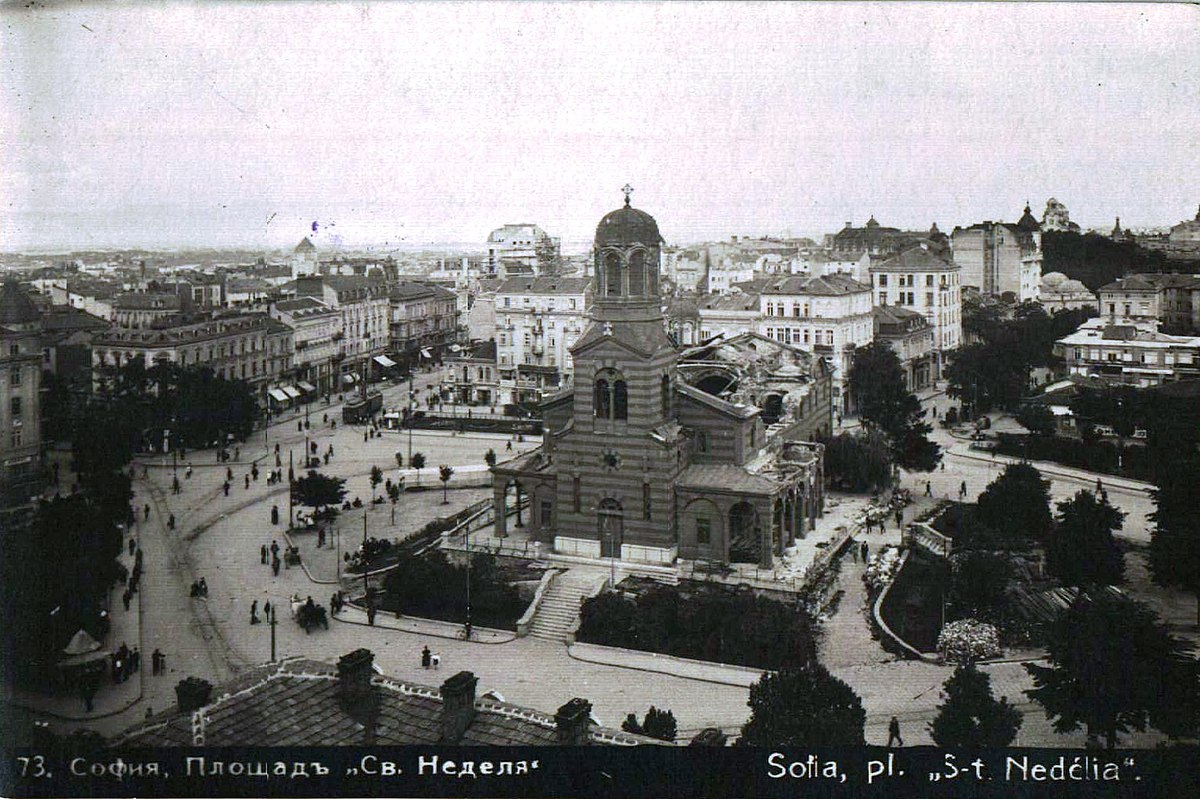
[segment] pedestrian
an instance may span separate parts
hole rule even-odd
[[[297,428],[298,432],[303,432],[303,422],[298,420],[297,424]]]
[[[148,520],[150,513],[150,508],[149,504],[144,504],[144,520]]]
[[[1102,483],[1100,478],[1097,478],[1096,483],[1096,491],[1097,495],[1103,492],[1103,488]]]
[[[860,557],[863,563],[867,563],[869,556],[869,546],[867,542],[863,541],[860,546]]]
[[[330,454],[327,452],[324,456],[324,465],[328,465],[330,461]]]
[[[433,669],[438,671],[440,664],[440,654],[436,653],[431,655],[431,664]]]
[[[336,616],[339,611],[338,604],[338,596],[337,591],[331,595],[330,604],[331,614]]]
[[[231,486],[230,482],[227,479],[223,484],[223,490],[224,496],[228,497]]]
[[[136,548],[136,541],[132,536],[129,540],[129,555],[133,556]]]
[[[965,498],[967,494],[967,485],[965,480],[961,482],[960,489],[960,498]]]
[[[368,433],[365,429],[363,435],[363,441],[365,444],[368,440]]]
[[[268,561],[267,558],[268,554],[268,550],[267,545],[263,544],[260,549],[260,561],[262,565],[266,565]]]
[[[926,483],[924,495],[927,497],[932,497],[931,486],[931,481],[926,480]]]
[[[244,476],[244,485],[246,490],[250,489],[249,488],[250,480],[250,475],[248,474]]]
[[[278,505],[273,505],[271,512],[271,525],[278,525],[280,516]],[[264,564],[265,562],[265,546],[264,548]]]
[[[140,653],[139,649],[136,645],[130,653],[130,658],[131,668],[134,673],[138,672],[140,669]]]
[[[130,590],[126,589],[123,594],[122,599],[125,611],[129,611],[132,595]]]
[[[325,532],[324,528],[318,528],[317,545],[318,548],[323,548],[325,541]]]
[[[858,556],[859,550],[858,543],[854,539],[850,539],[850,544],[849,549],[853,559],[856,563],[858,560]]]
[[[898,509],[895,514],[895,517],[898,530],[902,529],[903,521],[903,509]]]
[[[240,460],[240,449],[239,447],[235,447],[234,454],[234,459],[235,461]]]
[[[208,587],[205,578],[201,577],[199,581],[199,587],[201,596],[206,597],[208,596]]]
[[[269,622],[271,617],[271,611],[272,607],[269,600],[264,603],[263,612],[263,619]]]
[[[254,481],[257,481],[259,477],[259,470],[256,463],[252,467],[251,474]]]
[[[280,453],[280,445],[277,441],[274,448],[274,452],[278,457]]]
[[[185,470],[185,479],[190,479],[193,473],[193,466],[189,463]]]
[[[900,733],[900,726],[897,716],[892,716],[888,726],[889,736],[887,747],[891,748],[895,740],[896,745],[901,747],[904,745]]]
[[[135,556],[135,574],[139,573],[141,570],[143,562],[143,553],[140,547],[136,549]]]
[[[168,527],[170,530],[174,530],[176,525],[176,521],[173,513],[169,514],[168,523]]]
[[[233,476],[231,467],[227,467],[226,478],[227,482],[232,482]]]
[[[427,645],[425,645],[421,653],[421,664],[424,669],[429,669],[431,664],[431,653]]]
[[[376,615],[376,609],[373,604],[368,604],[367,609],[368,625],[374,626],[375,619]]]
[[[257,600],[253,600],[250,609],[250,624],[253,625],[258,624],[259,620],[257,614]]]
[[[272,568],[274,576],[278,576],[280,568],[280,559],[276,556],[272,562]]]
[[[270,549],[273,557],[278,558],[278,553],[280,548],[276,540],[273,540]]]
[[[511,452],[513,448],[512,447],[512,442],[510,439],[506,444],[506,451],[507,451]]]

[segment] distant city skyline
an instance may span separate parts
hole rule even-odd
[[[482,244],[491,230],[509,222],[536,222],[571,250],[589,239],[597,218],[621,203],[621,185],[634,185],[633,204],[655,213],[669,244],[767,234],[817,237],[873,216],[883,224],[913,230],[1018,218],[1027,200],[1039,219],[1049,196],[1063,201],[1081,227],[1164,227],[1194,216],[1200,200],[1200,135],[1195,111],[1200,75],[1200,9],[1191,4],[619,4],[380,4],[78,4],[31,9],[6,6],[0,45],[6,91],[0,98],[1,245],[5,251],[136,248],[286,248],[308,235],[324,250]]]

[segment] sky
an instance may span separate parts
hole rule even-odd
[[[883,224],[916,230],[1019,218],[1026,200],[1040,218],[1048,197],[1058,197],[1082,226],[1167,226],[1194,215],[1200,202],[1200,6],[1119,4],[721,3],[30,3],[0,7],[0,247],[8,251],[77,247],[284,247],[309,234],[321,248],[392,248],[439,241],[482,245],[490,230],[507,222],[534,222],[582,250],[602,215],[622,203],[621,186],[632,184],[634,205],[654,214],[668,242],[680,243],[742,235],[821,235],[874,216]]]

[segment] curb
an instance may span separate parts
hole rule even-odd
[[[1067,479],[1087,483],[1094,483],[1097,478],[1106,486],[1134,493],[1140,493],[1155,489],[1154,484],[1102,473],[1090,473],[1079,469],[1077,474],[1065,470],[1072,468],[1046,461],[1028,461],[1041,472],[1062,479]],[[949,453],[958,457],[996,465],[1008,465],[1021,462],[1019,458],[1007,455],[995,455],[993,459],[973,454],[969,452],[955,452]]]
[[[740,683],[695,676],[678,674],[672,672],[640,666],[605,662],[579,656],[572,652],[572,646],[566,645],[567,656],[574,660],[612,668],[630,670],[648,673],[662,674],[671,677],[709,684],[720,685],[749,689]],[[712,664],[717,667],[725,664]],[[771,670],[761,670],[766,673]]]
[[[387,631],[411,635],[426,636],[475,644],[488,645],[502,645],[515,642],[518,638],[515,632],[490,628],[481,628],[493,632],[513,636],[499,641],[466,640],[458,637],[457,630],[462,629],[461,625],[454,624],[440,620],[421,617],[402,616],[405,618],[418,619],[427,623],[450,626],[457,631],[451,635],[434,632],[420,632],[401,629],[385,625],[371,625],[365,622],[346,619],[331,613],[330,618],[338,622]],[[347,601],[346,605],[361,611],[360,607],[356,604]]]

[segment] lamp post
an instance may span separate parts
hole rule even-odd
[[[368,577],[369,567],[369,559],[367,545],[367,515],[364,511],[363,522],[363,567],[364,589],[364,597],[369,606],[370,603]]]
[[[275,662],[276,658],[276,629],[277,621],[276,606],[272,605],[268,621],[271,632],[271,653],[270,658],[271,662]]]
[[[293,452],[289,448],[289,467],[288,471],[289,483],[289,504],[288,529],[290,533],[293,526],[293,515],[294,501],[293,497],[294,483]]]
[[[414,377],[414,370],[410,365],[409,395],[408,408],[409,412],[408,417],[408,461],[411,467],[413,440],[413,426],[414,420],[413,416],[414,412],[413,407],[414,387],[413,383]]]

